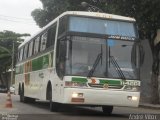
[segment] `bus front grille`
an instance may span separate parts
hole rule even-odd
[[[104,88],[104,84],[94,84],[88,83],[89,86],[95,88]],[[108,88],[111,89],[120,89],[124,86],[118,85],[109,85]]]

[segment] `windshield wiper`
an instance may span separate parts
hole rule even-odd
[[[125,76],[122,71],[115,58],[113,57],[115,56],[110,56],[109,58],[114,67],[115,67],[118,74],[121,78],[122,80],[126,80]]]
[[[87,77],[91,77],[93,74],[100,60],[102,60],[102,52],[98,54],[92,68],[89,72],[87,76]]]

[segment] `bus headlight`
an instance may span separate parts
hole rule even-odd
[[[65,83],[65,87],[87,87],[87,84],[86,83],[74,82],[70,81],[66,81]]]
[[[140,91],[140,86],[132,86],[126,85],[124,88],[124,90],[129,91],[133,91],[135,92],[138,91],[136,92]]]
[[[83,93],[79,93],[73,92],[72,95],[71,102],[79,102],[83,103],[85,101],[84,96],[84,94]]]
[[[128,100],[137,101],[138,99],[138,97],[134,96],[128,96],[128,98],[127,96]]]
[[[83,93],[79,93],[73,92],[72,94],[72,98],[83,98]]]

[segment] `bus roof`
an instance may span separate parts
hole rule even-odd
[[[20,48],[28,42],[39,34],[47,28],[53,24],[60,18],[66,15],[70,15],[85,16],[94,17],[101,18],[112,19],[119,20],[128,21],[135,22],[135,19],[130,17],[126,17],[118,15],[104,13],[94,12],[79,11],[67,11],[63,13],[56,18],[44,27],[37,33],[31,37],[25,40],[19,47]]]

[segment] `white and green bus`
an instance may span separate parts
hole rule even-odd
[[[103,112],[107,114],[111,114],[114,106],[127,106],[136,107],[139,105],[140,93],[140,76],[139,74],[141,61],[140,58],[140,51],[141,51],[138,38],[136,23],[135,19],[116,15],[102,13],[92,12],[69,11],[60,15],[46,26],[38,33],[29,39],[24,41],[19,47],[16,68],[16,73],[15,77],[16,85],[16,93],[20,95],[20,101],[25,102],[32,102],[36,100],[45,100],[50,102],[50,111],[57,111],[60,105],[66,104],[73,105],[91,106],[95,107],[98,106],[102,107]]]

